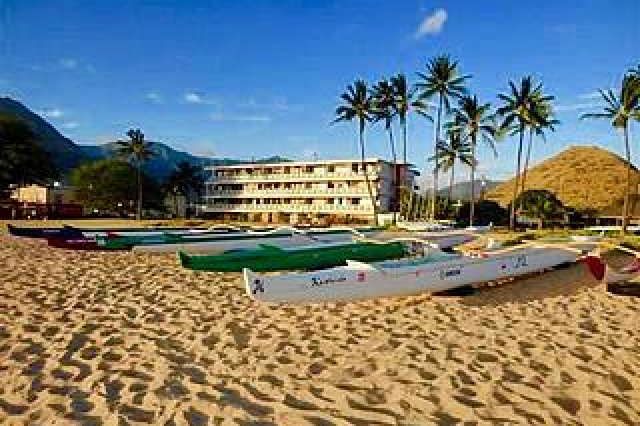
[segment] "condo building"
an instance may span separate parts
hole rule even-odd
[[[243,164],[224,166],[210,166],[211,177],[206,186],[205,203],[202,207],[202,215],[213,219],[252,221],[272,223],[366,223],[373,219],[374,207],[366,185],[365,172],[370,181],[374,201],[377,205],[379,213],[388,213],[397,208],[400,187],[404,186],[413,189],[415,176],[419,175],[411,164],[398,164],[394,167],[393,163],[376,158],[365,159],[364,169],[359,160],[321,160],[286,162],[267,164]]]

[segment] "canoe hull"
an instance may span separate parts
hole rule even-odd
[[[18,227],[8,224],[8,230],[10,235],[19,237],[36,238],[80,238],[84,235],[74,228],[69,227],[55,228],[40,228]]]
[[[273,276],[262,276],[248,269],[243,271],[247,294],[254,299],[267,302],[316,303],[359,300],[388,297],[408,296],[428,292],[437,292],[475,283],[498,280],[528,274],[566,263],[575,262],[578,256],[577,252],[558,248],[544,248],[530,247],[482,258],[473,258],[455,255],[432,262],[418,263],[414,260],[396,261],[394,266],[387,262],[378,267],[356,262],[345,266],[314,272]]]
[[[245,267],[258,272],[286,270],[314,270],[344,265],[348,259],[372,262],[403,257],[406,253],[406,246],[401,243],[387,243],[383,244],[365,243],[348,243],[344,244],[321,246],[313,246],[305,248],[284,250],[273,247],[263,247],[253,250],[227,252],[220,255],[193,256],[180,252],[179,256],[182,266],[190,269],[221,272],[241,272]]]
[[[69,249],[78,250],[100,250],[102,249],[97,243],[95,239],[82,237],[76,238],[67,238],[51,237],[46,239],[49,246],[57,248]]]
[[[185,241],[161,244],[137,245],[133,247],[133,251],[137,252],[156,253],[169,253],[178,251],[182,251],[191,254],[221,254],[230,250],[238,250],[257,249],[262,245],[272,245],[280,248],[305,246],[315,243],[321,244],[325,243],[348,242],[353,240],[353,234],[349,232],[322,232],[305,234],[286,232],[288,233],[271,233],[224,237],[201,241]]]

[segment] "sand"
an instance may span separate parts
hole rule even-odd
[[[257,304],[245,296],[239,274],[193,272],[181,269],[171,255],[75,252],[48,248],[42,242],[0,236],[0,424],[193,424],[362,425],[385,424],[638,424],[640,420],[640,299],[604,293],[579,265],[486,289],[467,297],[424,296],[343,304],[296,306]]]

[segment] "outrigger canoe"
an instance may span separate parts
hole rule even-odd
[[[134,252],[163,253],[182,251],[189,253],[196,253],[219,254],[229,250],[250,249],[256,249],[263,245],[269,245],[283,247],[307,246],[312,243],[323,244],[345,242],[351,241],[355,235],[354,230],[342,228],[334,229],[322,229],[300,230],[292,228],[282,228],[264,232],[250,232],[228,235],[223,235],[210,238],[201,238],[187,237],[175,238],[171,241],[147,243],[134,245],[132,248]],[[366,235],[375,228],[368,228],[358,230],[357,235]]]
[[[167,232],[184,233],[215,232],[238,232],[234,229],[230,228],[196,228],[178,227],[156,228],[79,228],[67,225],[56,228],[45,228],[17,227],[8,223],[8,230],[10,235],[14,236],[34,238],[71,238],[92,237],[98,235],[104,236],[109,233],[117,233],[121,235],[128,235],[141,236],[158,234]]]
[[[344,265],[348,259],[371,262],[404,257],[408,252],[407,245],[401,242],[378,243],[364,242],[355,242],[346,244],[340,244],[318,245],[284,249],[273,246],[261,244],[259,248],[250,250],[233,250],[217,255],[192,255],[182,252],[178,253],[179,261],[183,267],[195,270],[225,272],[241,272],[245,267],[255,271],[306,270],[314,270]]]
[[[513,247],[492,252],[487,252],[474,256],[447,253],[437,250],[421,258],[404,259],[371,264],[349,260],[347,265],[313,272],[293,273],[271,276],[263,275],[246,268],[243,272],[247,295],[255,300],[267,302],[316,303],[335,301],[349,301],[388,297],[408,296],[426,292],[437,292],[471,284],[498,280],[519,276],[574,262],[582,254],[582,250],[566,246],[539,246],[528,245]]]

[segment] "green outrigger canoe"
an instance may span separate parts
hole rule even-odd
[[[335,245],[303,247],[285,249],[268,245],[261,245],[259,249],[237,250],[231,250],[218,255],[192,255],[182,252],[178,252],[179,261],[183,267],[194,270],[224,272],[240,272],[244,268],[262,272],[284,270],[315,270],[344,265],[348,259],[365,262],[372,262],[404,257],[407,253],[406,245],[400,242],[378,243],[360,242]]]
[[[183,234],[161,233],[156,235],[138,236],[102,236],[96,237],[97,245],[106,250],[128,250],[135,246],[154,246],[178,244],[199,243],[209,243],[224,242],[231,243],[235,241],[269,239],[272,241],[275,239],[283,238],[293,235],[292,229],[273,229],[273,230],[257,232],[237,232],[221,233],[216,235],[210,234],[197,234],[191,235]],[[349,231],[342,229],[332,229],[324,229],[305,231],[300,231],[301,234],[309,236],[310,238],[323,237],[327,237],[339,235],[348,235]],[[359,231],[365,233],[378,229],[373,227],[359,229]]]

